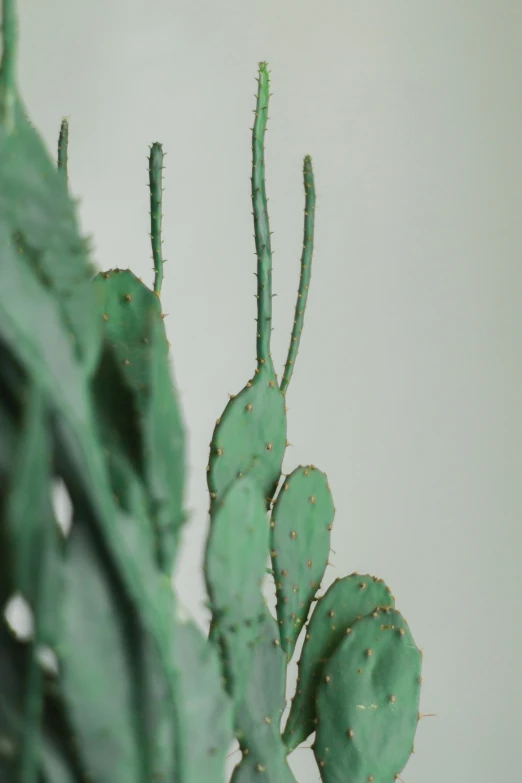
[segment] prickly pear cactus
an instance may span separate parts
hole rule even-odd
[[[244,573],[259,574],[259,568],[252,568],[253,553],[243,554],[242,544],[246,513],[240,517],[222,501],[246,475],[254,477],[267,504],[269,537],[266,554],[271,560],[276,602],[276,618],[265,608],[265,624],[260,628],[252,615],[243,644],[230,645],[223,630],[223,607],[209,587],[213,617],[210,638],[220,651],[225,679],[240,678],[247,686],[236,693],[231,689],[235,710],[235,731],[242,757],[234,772],[232,783],[247,783],[263,779],[270,783],[285,783],[294,780],[286,757],[315,731],[314,751],[324,783],[349,780],[355,783],[388,783],[402,770],[411,752],[417,721],[420,680],[420,654],[402,617],[395,611],[392,593],[380,578],[355,574],[336,580],[319,600],[317,594],[329,563],[330,539],[335,513],[333,497],[326,475],[312,465],[296,467],[290,474],[280,474],[287,433],[284,400],[292,376],[302,332],[311,276],[315,211],[315,188],[311,157],[304,158],[305,217],[300,279],[289,352],[280,384],[277,380],[270,353],[271,313],[271,253],[265,182],[264,140],[269,92],[267,63],[260,63],[253,140],[252,198],[257,260],[257,370],[248,385],[229,402],[218,422],[212,438],[208,470],[212,541],[213,527],[227,530],[227,586],[243,584],[247,592],[257,585],[257,602],[262,598],[258,582],[249,580]],[[304,637],[297,686],[286,725],[281,727],[286,688],[286,670],[302,633]],[[242,601],[238,593],[227,605],[227,623],[242,629]],[[218,573],[209,547],[206,562],[207,574]],[[372,677],[380,677],[376,687]]]
[[[185,517],[185,426],[174,382],[161,302],[164,263],[161,236],[163,148],[155,141],[148,156],[153,277],[151,288],[129,269],[94,270],[69,191],[69,122],[62,121],[55,163],[28,119],[16,85],[17,23],[14,0],[2,0],[0,87],[0,695],[0,780],[4,783],[212,783],[224,780],[227,754],[235,736],[242,756],[232,775],[232,783],[296,783],[287,756],[315,731],[314,752],[324,782],[389,783],[408,761],[418,721],[421,655],[386,585],[378,578],[353,574],[335,581],[321,598],[317,597],[329,558],[335,507],[326,475],[310,464],[282,474],[287,429],[285,397],[297,359],[309,290],[314,239],[315,189],[311,157],[304,157],[305,215],[299,286],[289,350],[280,383],[272,361],[272,259],[265,179],[265,141],[270,85],[267,63],[259,64],[257,101],[252,136],[252,195],[257,263],[257,316],[255,370],[243,389],[231,398],[213,430],[207,473],[211,517],[203,567],[212,616],[208,639],[186,615],[171,582]],[[287,668],[303,635],[297,689],[284,727]],[[25,638],[14,632],[8,610],[16,599],[25,604],[32,625]],[[58,524],[52,495],[57,482],[66,492],[72,508],[68,525]],[[274,582],[275,617],[266,604],[267,573]]]

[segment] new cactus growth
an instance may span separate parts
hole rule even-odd
[[[158,142],[154,142],[151,148],[149,163],[149,178],[151,217],[151,237],[155,276],[154,279],[154,291],[158,296],[161,292],[161,288],[163,280],[163,267],[164,263],[162,251],[161,225],[162,223],[162,174],[164,154],[162,146]]]
[[[58,147],[57,165],[59,170],[62,171],[66,182],[68,181],[68,145],[69,127],[67,119],[63,119],[61,125],[59,136]]]
[[[305,195],[305,210],[303,248],[302,253],[300,278],[296,304],[294,321],[288,354],[280,387],[282,392],[285,393],[290,383],[299,346],[302,331],[311,275],[311,265],[313,250],[315,219],[315,189],[311,157],[307,155],[304,159],[303,172]]]
[[[68,191],[68,120],[61,122],[57,163],[53,162],[27,117],[15,83],[17,30],[14,0],[2,0],[2,57],[0,68],[0,591],[3,610],[15,594],[24,598],[33,615],[33,631],[29,641],[15,637],[3,613],[0,622],[0,779],[6,783],[213,783],[224,780],[225,759],[234,735],[243,754],[232,775],[232,783],[296,783],[286,757],[315,731],[314,751],[324,783],[390,783],[408,761],[418,720],[421,655],[386,585],[378,578],[353,574],[335,581],[320,599],[316,598],[328,561],[335,508],[326,475],[313,466],[300,466],[282,476],[287,430],[285,398],[298,354],[309,290],[314,239],[315,188],[311,157],[304,157],[305,219],[299,286],[289,350],[280,384],[272,360],[272,256],[266,194],[264,141],[269,99],[268,64],[259,63],[257,99],[252,137],[252,195],[257,263],[257,314],[255,372],[242,390],[230,399],[213,432],[206,478],[211,502],[204,570],[212,619],[208,639],[185,617],[171,579],[184,520],[185,426],[172,376],[161,302],[164,263],[161,235],[163,148],[154,142],[148,162],[154,280],[150,288],[129,269],[94,270]],[[53,511],[52,488],[56,479],[63,481],[73,506],[71,531],[61,532]],[[288,720],[283,728],[287,670],[301,633],[305,636],[299,663],[299,677]],[[275,618],[263,598],[267,569],[274,577]]]
[[[311,604],[326,570],[330,546],[330,535],[335,511],[332,497],[326,476],[314,466],[300,467],[285,478],[272,510],[270,525],[271,531],[270,548],[277,594],[277,613],[280,620],[282,646],[288,658],[292,657],[296,641],[308,616]]]

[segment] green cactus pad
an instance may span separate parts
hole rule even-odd
[[[80,427],[84,422],[87,397],[84,371],[75,357],[74,350],[56,306],[52,293],[41,283],[35,271],[28,265],[20,262],[16,247],[4,222],[0,218],[0,245],[2,256],[0,267],[0,286],[2,293],[0,304],[0,330],[3,340],[15,359],[21,364],[26,372],[39,381],[62,416],[76,419]],[[94,308],[91,317],[95,318]]]
[[[390,590],[382,580],[368,575],[353,574],[336,579],[316,605],[307,626],[306,635],[299,662],[297,688],[283,734],[283,740],[289,753],[309,737],[316,729],[315,721],[316,715],[315,703],[316,689],[322,675],[324,667],[347,632],[358,618],[366,615],[378,606],[394,606],[394,600]]]
[[[180,529],[184,520],[183,501],[185,435],[177,398],[171,381],[168,358],[168,347],[159,298],[128,270],[114,270],[98,275],[95,280],[104,332],[129,387],[134,393],[142,426],[144,475],[152,500],[152,511],[158,534],[158,554],[161,566],[167,573],[171,572]]]
[[[19,772],[23,735],[24,685],[24,679],[28,663],[28,646],[17,641],[7,626],[2,612],[0,616],[0,768],[0,781],[15,781]]]
[[[230,400],[216,425],[212,438],[207,476],[212,509],[234,479],[250,470],[254,462],[258,463],[258,474],[265,497],[267,506],[275,491],[279,480],[286,443],[286,419],[284,397],[280,390],[272,367],[262,363],[252,379],[242,391]]]
[[[149,636],[135,628],[131,642],[136,673],[136,688],[140,705],[143,747],[148,761],[149,775],[154,779],[171,779],[175,776],[176,752],[173,739],[175,734],[174,712],[170,706],[168,684],[161,666],[157,650]],[[128,516],[134,525],[139,525],[141,537],[140,544],[144,551],[148,551],[152,557],[155,550],[154,530],[149,517],[146,492],[142,482],[133,470],[132,465],[125,452],[118,448],[117,439],[110,427],[110,422],[101,417],[104,445],[106,450],[107,464],[116,503]],[[124,604],[119,610],[129,613],[129,607]],[[100,414],[105,414],[105,409],[101,406]]]
[[[35,387],[29,393],[24,413],[24,419],[15,451],[4,517],[10,540],[9,550],[13,553],[11,567],[14,573],[13,589],[24,597],[34,611],[38,608],[39,642],[55,648],[59,640],[59,622],[57,608],[62,591],[62,555],[60,538],[51,503],[50,490],[52,467],[51,437],[48,427],[46,406],[41,391]]]
[[[129,270],[115,269],[98,274],[94,279],[99,313],[98,319],[104,330],[104,335],[114,351],[118,361],[122,367],[128,384],[137,394],[141,410],[145,408],[147,400],[151,355],[149,344],[150,316],[155,315],[161,322],[161,304],[159,298]]]
[[[187,518],[184,507],[184,493],[186,464],[185,431],[180,405],[175,387],[173,386],[168,356],[168,346],[164,330],[163,322],[152,317],[150,327],[150,341],[152,349],[150,384],[150,404],[145,417],[145,450],[147,484],[153,500],[153,516],[158,530],[160,565],[167,574],[171,575],[182,527]]]
[[[158,666],[158,659],[155,649],[148,644],[142,645],[140,666],[142,685],[141,711],[149,739],[149,779],[153,781],[166,781],[179,780],[185,783],[213,783],[224,776],[225,758],[233,738],[232,703],[223,690],[220,660],[216,648],[207,642],[197,627],[188,620],[175,619],[173,628],[176,650],[176,661],[179,674],[176,710],[172,709],[164,677]]]
[[[75,516],[71,533],[67,541],[67,575],[65,607],[65,641],[60,652],[63,672],[62,687],[83,767],[96,779],[102,779],[101,770],[116,770],[110,780],[182,779],[180,772],[184,767],[185,747],[179,745],[181,724],[179,695],[180,661],[173,648],[176,643],[172,629],[174,606],[172,594],[165,578],[165,587],[171,597],[170,611],[166,612],[165,594],[159,594],[164,636],[171,638],[171,668],[167,671],[163,664],[161,646],[143,630],[134,610],[88,516],[89,512],[83,510]],[[139,548],[142,562],[152,563],[153,543],[150,524],[143,515],[143,496],[137,488],[121,497],[122,542],[128,556]],[[115,453],[111,467],[117,471],[122,484],[132,484],[135,480],[123,456]],[[153,585],[157,572],[149,571],[148,582]],[[173,692],[172,671],[175,675]]]
[[[330,533],[335,511],[326,475],[313,466],[299,466],[286,479],[280,490],[272,511],[270,524],[271,532],[270,548],[277,594],[277,613],[280,625],[281,643],[288,657],[292,655],[296,641],[307,618],[311,603],[323,577],[327,565],[330,546]]]
[[[183,747],[184,761],[179,780],[185,783],[214,783],[224,778],[225,759],[233,738],[233,718],[232,703],[223,690],[221,682],[222,678],[219,657],[215,647],[207,641],[193,623],[178,621],[175,626],[176,652],[180,662],[180,673],[179,692],[180,696],[182,724],[179,729]]]
[[[87,390],[77,365],[70,361],[68,343],[61,341],[62,331],[53,317],[56,313],[51,306],[45,309],[44,328],[31,330],[17,314],[14,296],[3,310],[5,299],[0,300],[0,327],[6,325],[8,337],[20,335],[21,341],[13,342],[23,363],[42,381],[59,412],[54,421],[55,451],[57,472],[64,480],[74,506],[81,508],[93,532],[102,537],[109,564],[121,579],[126,594],[158,653],[162,670],[166,678],[170,703],[175,705],[178,679],[171,626],[173,596],[170,581],[159,574],[150,542],[150,519],[139,519],[122,509],[112,490],[108,468],[98,435],[98,421],[94,416]],[[34,300],[37,305],[47,304],[47,293],[41,288],[31,287],[35,281],[30,275],[25,275],[24,281],[31,292],[37,294]],[[12,273],[8,276],[17,296],[22,278],[17,276],[17,265],[0,264],[0,279],[6,267]],[[55,339],[55,351],[51,350],[51,334]],[[128,481],[134,480],[132,471],[128,471]],[[127,465],[128,459],[124,453],[122,464]],[[10,261],[8,252],[3,261]],[[60,381],[59,364],[62,371]]]
[[[143,727],[142,738],[147,753],[149,776],[150,780],[171,780],[176,778],[176,764],[178,753],[177,744],[179,740],[178,728],[175,722],[175,716],[179,713],[179,709],[173,710],[170,701],[167,682],[161,667],[157,651],[147,635],[141,633],[135,642],[135,655],[138,674],[137,683],[139,694],[140,713]]]
[[[317,707],[318,723],[314,751],[324,783],[334,783],[349,778],[352,783],[389,783],[402,771],[411,753],[419,716],[420,677],[422,656],[412,637],[407,623],[396,609],[378,609],[354,623],[351,632],[340,644],[325,668],[317,692]]]
[[[295,783],[294,777],[286,761],[286,753],[280,737],[280,724],[285,705],[286,660],[280,646],[278,626],[269,611],[265,606],[265,617],[259,638],[254,644],[252,663],[244,699],[239,705],[236,712],[237,735],[243,755],[242,759],[234,771],[231,783],[249,783],[263,773],[259,779],[269,783]]]
[[[175,778],[176,760],[174,711],[170,705],[168,684],[161,666],[157,650],[148,635],[139,632],[134,634],[133,640],[135,665],[139,675],[136,682],[139,694],[138,698],[141,706],[142,735],[146,748],[150,778],[159,780]],[[153,528],[147,515],[147,502],[145,490],[141,482],[134,474],[128,461],[120,451],[114,449],[109,452],[107,461],[118,504],[128,513],[134,524],[138,521],[142,528],[142,546],[146,546],[152,554],[155,548]]]
[[[62,172],[57,170],[37,132],[27,120],[24,107],[17,95],[13,93],[9,123],[2,121],[1,110],[5,95],[0,77],[0,214],[5,234],[1,241],[2,246],[8,237],[16,249],[18,264],[29,266],[53,298],[66,335],[74,346],[76,355],[81,361],[86,372],[90,374],[95,368],[101,344],[100,324],[93,317],[95,295],[90,284],[95,270],[88,261],[86,241],[78,234],[75,204],[68,198],[66,182]]]
[[[127,382],[138,396],[140,408],[144,411],[150,390],[150,367],[153,358],[150,337],[152,324],[162,326],[157,332],[162,335],[161,357],[168,366],[168,342],[163,323],[162,309],[159,297],[129,270],[113,269],[107,272],[99,273],[94,279],[99,320],[103,327],[104,336],[114,351],[117,359],[123,369]]]
[[[137,713],[139,685],[132,614],[127,605],[126,598],[92,533],[80,517],[76,515],[67,544],[66,571],[66,587],[63,598],[64,624],[64,642],[61,656],[62,670],[62,690],[84,768],[93,780],[109,780],[113,783],[140,783],[146,776],[147,765],[146,750],[147,745]]]
[[[38,649],[44,644],[56,647],[60,642],[59,614],[58,610],[62,593],[62,562],[60,544],[51,504],[50,491],[52,472],[52,443],[50,435],[47,406],[41,391],[35,384],[26,395],[21,431],[17,440],[3,523],[8,525],[9,549],[14,559],[12,566],[14,573],[13,587],[28,601],[33,613],[34,623],[32,639],[29,647],[24,678],[23,732],[18,777],[21,783],[35,783],[38,772],[38,751],[40,744],[40,718],[43,700],[43,686],[41,669],[37,656]]]
[[[47,397],[54,414],[53,422],[58,473],[64,480],[73,503],[88,506],[89,520],[101,535],[112,565],[121,577],[127,594],[158,651],[168,684],[170,698],[175,704],[177,676],[174,660],[174,640],[169,632],[172,607],[172,591],[168,581],[161,578],[152,557],[143,545],[141,532],[128,516],[120,511],[113,497],[99,438],[89,389],[87,385],[85,356],[80,364],[57,307],[53,292],[39,278],[37,272],[31,265],[21,262],[9,227],[3,218],[0,222],[0,245],[2,256],[0,267],[0,330],[3,340],[31,378],[37,379]],[[52,234],[61,233],[60,224],[47,219],[40,199],[32,203],[33,214]],[[5,142],[0,132],[0,159],[4,160]],[[68,254],[64,252],[61,261],[67,267]],[[25,176],[33,177],[30,161]],[[94,308],[88,318],[96,321]],[[60,174],[52,167],[52,177]],[[90,291],[96,290],[89,281]]]
[[[214,638],[218,637],[221,643],[228,691],[233,695],[236,701],[242,698],[252,654],[251,646],[259,634],[259,626],[264,617],[262,587],[265,573],[268,542],[268,525],[263,495],[260,489],[256,472],[235,480],[215,509],[207,543],[205,558],[205,577],[213,614]]]

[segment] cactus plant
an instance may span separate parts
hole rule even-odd
[[[346,639],[360,618],[371,618],[393,604],[389,588],[375,577],[352,575],[336,582],[308,615],[327,567],[335,508],[327,477],[313,465],[299,466],[287,475],[280,477],[281,457],[267,462],[267,432],[283,434],[283,421],[262,405],[248,405],[246,394],[260,387],[268,397],[267,387],[285,396],[293,370],[303,326],[311,272],[315,210],[315,188],[311,157],[304,158],[305,213],[303,251],[298,296],[289,351],[281,381],[278,385],[270,354],[271,312],[271,255],[266,202],[264,147],[269,78],[266,63],[261,63],[253,139],[252,197],[258,266],[257,277],[258,326],[256,375],[243,391],[231,400],[218,422],[212,441],[209,462],[210,518],[211,530],[217,519],[222,524],[223,505],[220,498],[249,468],[256,472],[268,505],[270,534],[269,547],[277,598],[276,611],[279,633],[274,641],[271,622],[250,649],[250,680],[244,696],[232,693],[235,702],[236,732],[244,756],[233,776],[234,783],[254,779],[254,772],[263,772],[267,781],[279,782],[292,779],[285,757],[313,732],[326,714],[333,723],[342,706],[355,711],[352,680],[336,675],[336,686],[323,694],[322,682],[331,677],[328,667],[344,666]],[[379,692],[375,746],[360,748],[361,759],[346,752],[340,740],[333,748],[328,731],[318,732],[314,748],[324,783],[344,779],[343,772],[356,783],[363,782],[360,769],[373,769],[366,779],[385,782],[401,771],[412,747],[411,716],[418,714],[418,678],[416,688],[405,688],[400,707],[410,718],[403,742],[409,742],[408,755],[379,760],[378,742],[389,733],[392,745],[397,738],[398,707],[386,711]],[[305,641],[300,662],[298,684],[288,721],[281,736],[281,713],[276,710],[285,698],[285,678],[279,672],[291,661],[297,640],[305,628]],[[211,639],[220,646],[224,668],[232,671],[237,664],[219,629],[219,607],[211,601],[214,625]],[[268,679],[271,706],[259,709],[259,695]],[[389,671],[387,687],[399,686],[404,667]],[[245,564],[239,555],[230,563],[229,574],[240,574]],[[379,664],[385,667],[390,646],[383,644]],[[334,766],[327,762],[325,746],[338,761]],[[331,703],[327,700],[331,691],[337,695]],[[420,654],[410,637],[410,648]],[[239,612],[234,617],[239,625]]]
[[[232,774],[233,783],[262,779],[269,783],[293,783],[287,756],[316,730],[313,748],[324,782],[389,783],[408,761],[418,720],[421,655],[386,585],[374,577],[353,574],[335,581],[320,600],[317,596],[328,562],[335,503],[325,474],[310,464],[282,475],[287,429],[285,398],[298,354],[311,278],[316,196],[311,157],[304,157],[305,219],[299,286],[287,359],[279,382],[271,356],[272,310],[272,258],[265,178],[265,140],[270,84],[267,63],[259,63],[257,101],[252,136],[252,195],[257,263],[257,315],[255,371],[243,389],[229,401],[212,434],[207,473],[210,507],[204,567],[212,626],[207,639],[185,615],[171,580],[184,523],[185,427],[171,366],[161,304],[164,263],[161,232],[163,148],[155,141],[148,156],[154,284],[150,288],[127,268],[97,272],[91,264],[88,243],[79,233],[75,205],[69,194],[69,121],[62,121],[55,165],[27,117],[16,82],[17,27],[14,0],[2,0],[2,58],[0,68],[0,509],[0,596],[4,610],[15,594],[23,598],[33,614],[33,629],[29,641],[17,638],[3,613],[0,622],[0,778],[7,783],[146,783],[215,783],[224,779],[226,754],[235,735],[243,756]],[[72,503],[72,529],[63,533],[53,512],[52,489],[56,478],[64,482]],[[296,693],[283,728],[287,669],[300,636],[304,635]],[[267,570],[274,578],[275,617],[263,597]]]

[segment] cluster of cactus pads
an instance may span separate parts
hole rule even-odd
[[[152,144],[149,163],[154,286],[150,289],[127,268],[97,273],[90,264],[87,243],[79,234],[74,203],[68,192],[67,161],[68,125],[63,121],[56,166],[27,118],[16,84],[17,25],[13,0],[3,0],[3,49],[0,73],[0,528],[0,780],[5,783],[219,783],[225,779],[226,757],[236,737],[243,754],[232,775],[233,783],[289,783],[295,780],[286,757],[315,732],[313,749],[324,783],[388,783],[398,778],[411,753],[418,720],[421,656],[386,584],[376,577],[354,574],[336,580],[321,598],[316,597],[328,563],[334,504],[326,475],[312,465],[281,474],[287,440],[285,396],[297,356],[310,280],[314,227],[315,193],[311,158],[304,158],[305,218],[299,290],[287,363],[279,383],[271,357],[272,264],[265,184],[264,143],[269,93],[267,63],[260,63],[253,138],[252,196],[257,260],[257,367],[243,389],[229,401],[214,429],[207,472],[211,514],[204,566],[212,618],[208,639],[182,611],[171,582],[184,521],[185,430],[171,371],[160,298],[163,272],[161,229],[163,152],[160,143]],[[6,610],[17,595],[32,612],[32,632],[22,639],[9,624]],[[296,692],[283,728],[287,671],[300,636],[304,636]],[[59,481],[67,488],[72,510],[69,530],[59,525],[52,494]],[[275,583],[276,618],[269,609],[264,596],[271,577]]]

